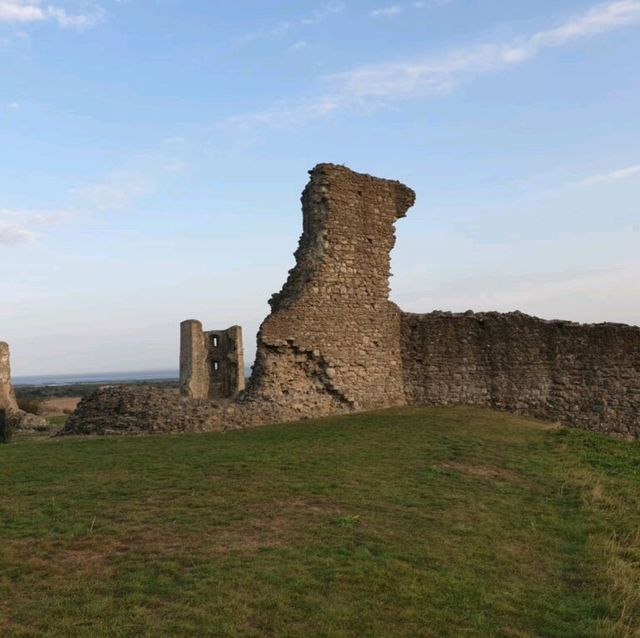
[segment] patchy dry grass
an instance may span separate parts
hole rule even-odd
[[[50,425],[60,428],[64,425],[69,417],[70,416],[65,414],[63,415],[51,415],[46,417]]]
[[[464,408],[396,410],[214,435],[41,441],[22,438],[0,450],[0,637],[175,636],[479,637],[638,638],[640,634],[640,446],[504,414]]]

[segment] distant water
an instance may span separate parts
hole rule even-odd
[[[77,383],[99,383],[116,382],[173,380],[177,381],[179,378],[179,374],[178,370],[144,370],[146,371],[123,372],[116,372],[84,374],[17,376],[12,377],[12,381],[14,386],[25,385],[65,385]],[[249,377],[251,373],[251,366],[245,367],[245,376]]]
[[[179,375],[177,370],[147,370],[143,371],[98,373],[88,374],[49,375],[29,376],[15,376],[12,379],[14,385],[64,385],[75,383],[90,383],[113,382],[138,381],[177,380]]]

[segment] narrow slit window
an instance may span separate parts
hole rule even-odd
[[[218,361],[214,361],[213,363],[213,367],[214,371],[219,371],[219,363]]]
[[[213,338],[213,345],[214,347],[218,347],[218,336],[214,335]]]

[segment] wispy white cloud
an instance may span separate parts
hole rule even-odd
[[[56,224],[69,218],[70,213],[66,211],[58,211],[38,210],[32,211],[26,210],[4,209],[0,209],[0,219],[29,226],[42,226]]]
[[[331,17],[342,13],[346,6],[344,2],[330,2],[323,7],[315,11],[310,15],[304,18],[300,21],[302,25],[316,25]]]
[[[29,34],[23,29],[17,28],[15,24],[9,26],[11,28],[3,29],[2,30],[3,22],[0,18],[0,28],[3,34],[0,38],[0,49],[8,49],[20,51],[26,60],[29,58],[31,53],[31,42]]]
[[[396,4],[375,9],[369,12],[369,16],[373,18],[387,18],[397,16],[406,11],[411,10],[438,7],[450,4],[454,0],[424,0],[422,1],[417,1],[406,4]]]
[[[294,26],[292,22],[286,21],[282,21],[277,24],[257,29],[244,34],[236,40],[240,44],[246,44],[260,40],[273,40],[281,38],[291,31]]]
[[[88,11],[81,13],[70,13],[64,9],[59,7],[48,7],[48,14],[50,18],[55,20],[61,28],[87,29],[95,26],[104,20],[106,13],[104,9],[98,5],[93,5]]]
[[[303,40],[301,40],[294,43],[290,46],[289,45],[288,51],[292,52],[301,50],[307,47],[307,42]]]
[[[85,29],[94,26],[103,20],[105,16],[105,10],[99,5],[92,2],[81,2],[76,4],[78,11],[72,11],[60,5],[44,5],[41,0],[0,0],[0,23],[15,24],[23,24],[51,21],[56,23],[62,28]]]
[[[185,143],[186,141],[184,137],[178,135],[166,137],[161,140],[162,144],[174,146],[179,146]],[[119,0],[122,1],[124,0]]]
[[[26,0],[0,0],[0,22],[15,23],[20,23],[42,21],[46,19],[46,11],[37,3]]]
[[[178,155],[168,153],[137,154],[127,160],[122,169],[110,173],[98,181],[70,189],[70,193],[81,208],[88,208],[96,212],[119,211],[136,206],[144,198],[159,191],[164,183],[174,175],[181,173],[186,167]],[[178,138],[168,138],[164,143],[175,146]]]
[[[577,185],[588,186],[600,183],[606,183],[640,176],[640,164],[624,168],[605,173],[594,175],[580,181]]]
[[[230,125],[245,127],[257,124],[275,126],[286,125],[340,110],[359,108],[372,109],[404,100],[449,92],[464,81],[483,75],[513,67],[535,57],[547,49],[558,47],[635,24],[640,23],[640,0],[614,0],[606,3],[595,5],[584,13],[554,27],[516,38],[506,42],[496,42],[454,50],[439,56],[428,56],[402,61],[386,62],[359,67],[323,78],[326,90],[310,97],[304,97],[288,101],[261,112],[230,118]]]
[[[383,98],[397,99],[427,93],[439,93],[450,90],[469,77],[500,70],[516,65],[539,54],[543,49],[561,46],[571,42],[620,28],[640,21],[640,0],[617,0],[609,3],[595,6],[584,14],[556,27],[504,43],[491,43],[470,48],[453,51],[441,57],[428,57],[411,61],[398,62],[361,67],[344,73],[334,75],[331,79],[337,86],[337,93],[346,102]]]
[[[71,194],[77,197],[84,204],[98,211],[121,210],[131,206],[140,199],[157,191],[157,185],[153,179],[140,173],[132,172],[117,172],[107,176],[106,180],[71,189]]]
[[[38,236],[37,228],[42,226],[56,224],[67,218],[68,214],[64,212],[38,211],[30,211],[7,209],[0,209],[0,245],[9,246],[14,246],[28,244],[34,242]]]
[[[398,15],[402,12],[403,8],[399,5],[392,5],[386,7],[380,8],[370,11],[369,16],[374,18],[385,17],[392,17]]]
[[[278,40],[290,34],[300,27],[308,27],[316,25],[326,20],[343,12],[346,6],[344,2],[329,2],[329,3],[310,14],[302,18],[295,20],[285,20],[269,26],[264,26],[249,32],[243,35],[235,41],[240,44],[247,44],[255,41],[266,40]]]
[[[133,209],[141,203],[144,198],[161,190],[163,186],[185,170],[185,165],[178,153],[178,149],[185,141],[180,136],[162,139],[163,150],[153,153],[143,153],[129,157],[124,161],[121,169],[110,173],[92,183],[82,185],[68,190],[71,197],[68,207],[57,210],[45,210],[6,208],[0,208],[0,245],[9,246],[23,245],[32,243],[45,235],[45,227],[90,217],[92,213],[114,212]]]
[[[30,243],[34,241],[36,236],[33,231],[20,224],[4,221],[0,219],[0,245],[7,246],[13,246]]]

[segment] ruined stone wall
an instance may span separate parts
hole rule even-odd
[[[214,399],[234,397],[245,388],[243,345],[242,340],[242,330],[240,326],[233,326],[225,330],[204,331],[201,322],[194,320],[187,320],[181,323],[180,334],[180,391],[183,396],[193,399]]]
[[[209,389],[209,377],[208,354],[205,345],[204,331],[201,322],[194,320],[187,320],[180,323],[180,347],[179,374],[180,392],[183,396],[193,399],[204,399],[208,397]]]
[[[554,420],[580,428],[640,438],[640,328],[618,324],[583,325],[564,321],[546,321],[520,313],[473,313],[457,314],[437,312],[429,314],[402,314],[402,352],[405,390],[408,404],[468,404],[507,410]]]
[[[0,342],[0,408],[8,411],[15,412],[19,410],[11,382],[10,355],[8,343]]]
[[[243,351],[242,328],[236,325],[224,330],[213,330],[205,333],[208,351],[210,385],[209,398],[232,398],[245,389],[244,356]]]
[[[222,390],[210,382],[212,355],[200,322],[183,323],[183,347],[190,359],[181,374],[183,397],[146,389],[106,388],[84,400],[65,428],[65,433],[160,431],[209,431],[398,405],[465,404],[496,408],[555,420],[582,428],[640,438],[640,328],[610,324],[587,326],[561,321],[545,321],[518,313],[433,313],[425,315],[402,313],[389,299],[390,253],[395,243],[394,224],[414,203],[414,192],[399,182],[376,178],[331,164],[318,164],[302,196],[303,232],[295,256],[296,264],[282,290],[270,299],[272,312],[261,325],[257,341],[257,356],[249,387],[232,401],[211,401]]]
[[[0,409],[6,412],[7,421],[12,429],[29,430],[46,427],[47,423],[45,419],[41,417],[20,410],[16,399],[11,380],[10,353],[8,344],[4,342],[0,342]]]
[[[82,401],[76,413],[66,423],[64,434],[92,433],[220,430],[237,426],[321,416],[356,410],[401,405],[405,402],[400,346],[400,311],[389,299],[390,253],[395,243],[394,224],[414,204],[415,193],[399,182],[356,173],[342,166],[321,163],[310,172],[311,178],[302,195],[303,231],[295,256],[296,262],[282,290],[270,299],[272,311],[262,324],[257,339],[257,354],[249,387],[232,402],[204,401],[211,397],[207,349],[200,321],[183,322],[181,329],[181,384],[183,399],[166,393],[126,388],[105,388]]]
[[[400,313],[389,300],[390,253],[395,243],[394,224],[414,204],[415,195],[412,190],[398,182],[356,173],[342,166],[322,163],[310,172],[311,178],[302,195],[303,231],[295,256],[296,264],[282,290],[270,299],[272,313],[262,324],[258,336],[256,361],[249,389],[251,397],[297,407],[305,414],[321,414],[357,409],[398,405],[404,402],[403,379],[400,354]]]

